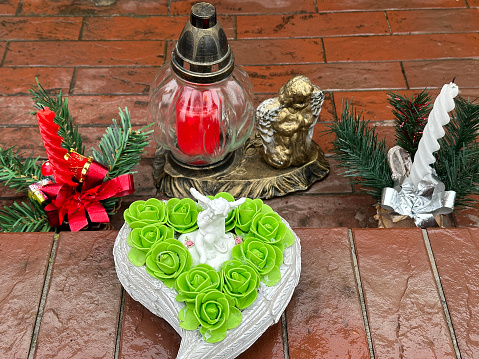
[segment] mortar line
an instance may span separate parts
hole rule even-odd
[[[44,311],[47,295],[49,288],[51,280],[53,265],[56,254],[58,244],[59,234],[54,234],[54,238],[51,251],[50,253],[48,266],[45,277],[44,284],[42,290],[40,302],[38,308],[37,315],[35,321],[32,337],[28,354],[28,359],[33,359],[36,351],[37,345],[38,336]]]
[[[125,300],[125,291],[122,287],[121,298],[120,309],[118,319],[117,333],[115,345],[114,359],[118,359],[120,354],[121,337],[122,333],[123,325],[124,310]]]
[[[406,75],[403,64],[403,62],[401,61],[399,62],[402,74],[406,85],[406,89],[410,89],[408,81]]]
[[[461,359],[462,358],[458,344],[450,314],[447,304],[441,281],[433,253],[428,234],[426,229],[422,229],[423,238],[425,243],[426,248],[429,259],[440,298],[441,303],[452,342],[455,354],[457,359]]]
[[[287,322],[285,312],[285,310],[282,314],[281,318],[282,328],[283,348],[284,355],[284,359],[290,359],[289,352],[289,344],[287,328]]]
[[[351,254],[352,259],[353,263],[353,268],[357,286],[363,320],[364,323],[367,342],[370,356],[370,359],[375,359],[374,351],[370,329],[366,306],[365,302],[363,289],[359,271],[357,256],[356,250],[351,229],[348,229],[349,238]]]

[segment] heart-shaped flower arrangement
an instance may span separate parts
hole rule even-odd
[[[287,222],[259,199],[245,199],[242,204],[227,193],[219,193],[214,197],[208,196],[210,200],[225,200],[232,204],[238,202],[238,207],[224,214],[223,234],[230,235],[233,241],[232,248],[227,254],[228,259],[221,263],[215,268],[206,263],[199,263],[191,249],[200,244],[190,240],[198,230],[198,222],[212,218],[210,214],[206,215],[205,202],[200,200],[198,204],[191,199],[170,199],[167,203],[154,199],[133,202],[124,214],[126,222],[118,234],[114,247],[114,258],[118,278],[129,295],[156,315],[163,318],[178,332],[182,339],[177,358],[234,358],[254,343],[268,327],[278,321],[290,300],[299,279],[301,267],[300,241]]]

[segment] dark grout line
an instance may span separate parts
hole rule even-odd
[[[470,8],[469,4],[468,4],[467,0],[464,0],[466,7],[466,8]]]
[[[327,61],[325,47],[323,38],[320,38],[321,42],[322,49],[323,53],[323,59],[325,64],[329,63]]]
[[[315,12],[317,13],[320,11],[318,9],[317,0],[314,0],[314,2]]]
[[[23,6],[23,0],[20,0],[17,7],[15,14],[15,16],[20,16],[21,14],[21,13]]]
[[[410,89],[406,75],[403,64],[403,62],[401,61],[399,62],[402,74],[406,85],[406,89]]]
[[[124,309],[125,301],[125,291],[122,287],[120,310],[118,318],[117,334],[116,339],[115,346],[114,359],[118,359],[120,354],[121,338],[123,326]]]
[[[233,21],[233,28],[234,32],[233,36],[233,40],[237,40],[238,39],[237,36],[238,31],[237,28],[237,16],[233,15],[232,17]]]
[[[289,344],[287,328],[287,321],[285,311],[282,314],[281,319],[282,329],[283,347],[284,355],[284,359],[290,359],[289,352]]]
[[[391,28],[390,23],[386,9],[384,12],[386,20],[390,35],[393,35],[392,29]]]
[[[84,30],[84,29],[86,25],[86,17],[85,15],[82,19],[82,20],[79,33],[78,41],[82,41]]]
[[[375,359],[374,349],[370,329],[369,322],[367,314],[366,306],[362,284],[359,269],[356,250],[352,233],[352,229],[348,229],[349,238],[351,254],[353,265],[353,269],[356,281],[358,292],[365,330],[368,347],[370,356],[370,359]]]
[[[75,67],[72,74],[72,78],[70,84],[68,92],[68,96],[69,95],[73,94],[73,90],[75,86],[77,73],[77,68]]]
[[[38,336],[44,311],[47,295],[51,281],[53,265],[55,259],[57,247],[58,246],[59,234],[54,234],[54,238],[52,247],[49,259],[49,262],[41,294],[41,297],[35,321],[34,328],[31,341],[28,355],[27,359],[32,359],[34,358],[37,345]]]
[[[443,310],[453,346],[455,354],[457,359],[462,359],[461,355],[450,314],[440,278],[434,256],[428,235],[426,228],[422,230],[423,237],[426,248],[430,263],[432,269],[438,292]]]
[[[3,56],[0,61],[0,67],[3,67],[7,54],[8,51],[10,46],[10,41],[7,41],[7,43],[5,47]]]

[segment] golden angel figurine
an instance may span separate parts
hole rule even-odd
[[[324,99],[324,93],[305,76],[299,75],[293,77],[279,89],[278,97],[267,99],[259,105],[256,111],[256,126],[262,140],[263,146],[260,151],[262,158],[269,164],[277,168],[286,168],[292,165],[299,166],[305,163],[310,159],[313,128],[317,121]]]

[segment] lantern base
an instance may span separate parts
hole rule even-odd
[[[190,196],[189,188],[193,187],[206,195],[214,195],[219,192],[228,192],[236,198],[242,197],[266,199],[285,195],[289,193],[308,189],[315,182],[324,178],[329,172],[329,164],[319,146],[313,142],[310,159],[304,164],[300,166],[292,166],[285,169],[278,169],[266,164],[259,154],[259,150],[262,146],[261,140],[257,134],[253,133],[245,144],[220,163],[205,167],[197,167],[181,163],[174,159],[170,152],[162,148],[157,149],[154,166],[154,180],[159,193],[163,193],[167,196],[181,198]]]

